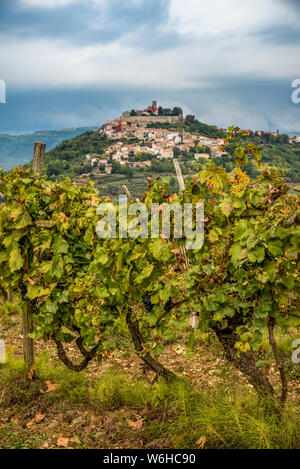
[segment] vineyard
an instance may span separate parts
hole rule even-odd
[[[281,173],[260,169],[261,153],[253,143],[245,144],[239,128],[230,128],[224,144],[234,146],[235,169],[230,172],[210,162],[198,174],[185,179],[185,189],[176,194],[170,193],[167,179],[150,179],[140,202],[150,209],[151,204],[204,204],[204,242],[201,249],[186,249],[187,236],[177,239],[175,226],[172,222],[170,236],[121,238],[117,216],[117,236],[100,239],[95,229],[103,217],[97,209],[100,203],[111,203],[109,198],[100,196],[91,183],[79,187],[67,178],[59,182],[51,181],[37,171],[20,167],[0,176],[0,191],[5,198],[0,208],[0,284],[2,300],[0,337],[6,341],[7,359],[0,367],[0,447],[151,448],[300,448],[300,416],[299,411],[300,365],[292,361],[293,341],[300,338],[299,277],[300,202],[296,191],[292,194]],[[245,169],[250,160],[260,174],[251,180]],[[133,223],[133,217],[128,215],[127,224]],[[137,201],[128,199],[128,208]],[[149,216],[148,227],[150,233],[152,220]]]

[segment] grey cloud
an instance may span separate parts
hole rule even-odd
[[[139,47],[154,48],[159,44],[160,48],[171,47],[179,43],[180,38],[175,32],[171,35],[165,34],[163,26],[168,20],[168,11],[170,0],[141,0],[140,2],[113,0],[103,4],[91,3],[81,0],[74,4],[63,6],[58,9],[41,9],[24,7],[20,2],[12,0],[12,2],[0,3],[1,10],[0,29],[2,33],[18,36],[22,38],[63,38],[74,44],[84,45],[93,44],[106,44],[128,35],[129,42]]]
[[[300,44],[300,27],[295,27],[287,26],[283,24],[283,25],[271,28],[257,32],[254,35],[259,37],[263,42],[267,42],[272,43],[276,45],[289,44]]]

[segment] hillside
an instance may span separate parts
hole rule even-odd
[[[44,170],[52,180],[69,177],[81,184],[89,179],[94,181],[102,195],[107,195],[115,199],[120,192],[120,188],[125,184],[135,197],[139,197],[147,187],[147,177],[167,176],[171,178],[171,187],[176,191],[177,183],[172,157],[178,158],[184,174],[190,174],[200,170],[212,156],[216,165],[223,165],[229,171],[233,169],[234,162],[229,145],[228,155],[218,151],[220,143],[225,135],[223,130],[200,122],[195,119],[190,123],[185,122],[171,123],[149,123],[146,128],[130,125],[116,132],[112,130],[114,125],[104,125],[101,131],[91,130],[60,143],[53,149],[46,153],[45,158]],[[288,144],[288,136],[282,134],[277,137],[251,135],[245,138],[246,143],[255,143],[260,147],[263,157],[263,167],[277,169],[284,173],[288,181],[296,184],[300,182],[300,144]],[[162,147],[170,144],[170,136],[176,138],[172,143],[172,154],[170,158],[161,157],[159,153],[151,153],[158,144]],[[250,176],[255,176],[258,172],[256,167],[250,161],[247,171]],[[158,137],[163,131],[165,136]],[[151,132],[158,132],[154,137]]]
[[[52,180],[60,179],[64,177],[69,177],[80,183],[88,179],[93,180],[98,188],[102,195],[106,195],[115,198],[120,192],[119,188],[125,184],[133,195],[136,197],[140,196],[147,187],[147,176],[169,176],[173,177],[174,188],[177,188],[177,183],[175,179],[175,170],[172,162],[162,162],[157,160],[153,163],[151,168],[130,168],[126,165],[122,166],[116,163],[112,162],[112,174],[107,174],[103,171],[99,172],[96,168],[91,168],[86,159],[86,154],[96,155],[101,157],[113,142],[112,140],[100,135],[98,131],[89,131],[72,139],[62,142],[55,148],[45,154],[44,166],[44,170]],[[83,175],[88,174],[88,178],[83,178]]]
[[[39,131],[29,134],[18,135],[0,134],[0,167],[8,170],[21,164],[22,165],[30,161],[32,157],[33,145],[35,141],[41,141],[47,144],[47,148],[49,149],[53,148],[63,141],[71,139],[89,130],[88,128],[84,127],[82,128],[78,128],[59,130],[53,130]]]

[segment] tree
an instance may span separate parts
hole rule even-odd
[[[185,119],[185,124],[189,125],[190,124],[194,122],[195,120],[195,116],[193,115],[187,115]]]
[[[132,167],[126,164],[126,165],[121,166],[120,172],[125,175],[130,179],[133,177],[134,171]]]

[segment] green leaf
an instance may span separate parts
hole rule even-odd
[[[52,275],[58,278],[59,279],[62,277],[64,269],[63,270],[64,264],[61,255],[58,254],[53,257],[52,264]]]
[[[64,290],[61,292],[59,292],[58,296],[57,294],[57,299],[58,303],[67,303],[69,300],[69,292],[68,290]]]
[[[295,278],[291,275],[283,275],[280,280],[283,285],[287,288],[291,290],[294,288],[295,282]]]
[[[13,272],[20,270],[23,267],[24,263],[23,257],[22,257],[20,249],[17,244],[15,247],[10,251],[9,255],[9,259],[8,263],[10,271]]]
[[[172,254],[168,245],[165,240],[159,239],[155,239],[150,245],[149,249],[155,259],[162,261],[166,261],[170,259]]]
[[[84,240],[88,245],[92,245],[92,244],[94,237],[94,230],[92,225],[90,225],[88,229],[86,231],[84,236]]]
[[[242,248],[239,244],[235,244],[230,248],[229,253],[230,257],[231,255],[231,260],[235,268],[238,268],[241,261],[245,260],[247,258],[248,254],[248,250],[244,248]]]
[[[104,287],[97,287],[95,290],[95,296],[98,298],[106,298],[110,296],[110,295],[106,288]]]
[[[253,249],[255,247],[259,240],[255,235],[250,235],[247,240],[247,247],[249,251]]]
[[[108,256],[105,254],[103,253],[101,254],[96,258],[98,262],[99,262],[104,265],[108,262]]]
[[[263,247],[260,247],[256,249],[255,250],[248,253],[248,257],[250,262],[256,262],[260,263],[264,260],[265,256],[265,251]]]
[[[277,270],[275,262],[271,262],[264,266],[266,273],[267,271],[269,281],[272,282],[274,282],[276,278],[276,272]]]
[[[32,220],[28,212],[25,210],[22,214],[18,219],[16,223],[15,224],[15,228],[18,229],[22,229],[32,224]]]
[[[51,289],[45,289],[40,285],[35,285],[37,284],[32,285],[28,283],[27,286],[27,292],[26,297],[27,297],[31,300],[32,300],[38,297],[49,295],[51,291],[49,290]]]
[[[220,208],[222,212],[225,216],[229,216],[231,212],[233,209],[233,201],[229,199],[224,199],[219,205]]]
[[[146,278],[150,277],[151,273],[153,272],[154,266],[153,264],[147,264],[141,272],[139,276],[136,277],[136,283],[142,283]]]
[[[209,297],[204,297],[204,298],[203,302],[205,307],[207,311],[211,312],[216,311],[219,309],[219,304],[213,301],[214,295],[210,295]]]
[[[5,250],[6,251],[1,251],[0,254],[0,264],[5,261],[7,261],[8,255],[7,251]]]
[[[67,254],[69,249],[69,244],[60,236],[57,238],[56,238],[52,246],[53,251],[55,254],[64,253],[62,254]]]
[[[49,312],[53,314],[55,314],[57,312],[58,308],[58,306],[56,302],[54,303],[46,303],[43,308],[45,310],[43,311]]]
[[[267,249],[271,252],[272,255],[276,257],[282,255],[283,253],[282,246],[282,242],[279,240],[271,240],[273,241],[269,241],[266,245]]]

